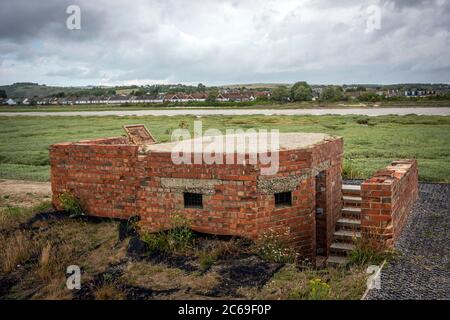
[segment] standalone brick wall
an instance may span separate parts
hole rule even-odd
[[[93,140],[74,143],[53,144],[50,149],[51,179],[53,198],[53,203],[56,208],[61,209],[58,198],[61,193],[67,192],[71,193],[80,199],[85,210],[92,215],[107,217],[127,218],[136,214],[136,194],[137,180],[136,176],[137,146],[128,144],[126,138],[114,138]]]
[[[374,236],[382,240],[388,248],[392,247],[403,227],[414,202],[417,200],[419,194],[418,187],[418,169],[416,160],[402,160],[394,162],[384,170],[376,173],[373,177],[365,181],[361,185],[362,206],[361,213],[361,222],[362,234],[366,237]]]
[[[59,195],[64,192],[71,192],[79,198],[89,214],[105,217],[126,218],[139,215],[141,228],[154,232],[170,228],[172,214],[179,214],[190,220],[192,229],[200,232],[223,235],[235,235],[255,239],[268,232],[276,232],[284,240],[296,248],[300,256],[314,258],[316,254],[316,231],[321,237],[321,245],[327,254],[336,221],[339,217],[341,206],[341,184],[343,145],[342,138],[329,138],[305,148],[279,151],[279,169],[276,175],[261,175],[261,165],[244,163],[238,164],[173,164],[170,152],[162,151],[139,152],[138,146],[129,143],[126,138],[112,138],[51,145],[50,153],[53,205],[60,209]],[[202,193],[203,208],[184,208],[183,192]],[[326,191],[317,205],[324,210],[316,228],[316,176],[320,173],[323,180],[318,180]],[[292,191],[292,206],[275,207],[274,193]]]

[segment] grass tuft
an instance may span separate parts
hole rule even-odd
[[[366,177],[366,175],[354,165],[351,159],[344,159],[343,169],[342,173],[343,179],[347,179],[351,180],[356,179],[362,179]]]
[[[22,265],[29,261],[37,252],[37,245],[34,241],[27,237],[26,233],[22,231],[16,231],[13,236],[7,237],[0,236],[0,241],[2,245],[0,247],[0,255],[2,258],[0,263],[2,272],[9,273],[16,269],[20,265]]]
[[[67,192],[66,192],[59,195],[59,200],[63,209],[73,216],[79,216],[84,214],[84,211],[81,204],[80,200],[72,194]]]
[[[113,283],[109,282],[106,282],[103,284],[95,290],[94,295],[95,299],[98,300],[124,300],[127,298],[126,297],[125,293],[116,288],[116,287]]]
[[[374,237],[366,237],[358,239],[354,239],[355,247],[349,254],[349,265],[355,265],[359,266],[368,265],[380,265],[384,260],[388,260],[392,258],[396,253],[392,251],[386,250],[381,241],[378,240]]]
[[[180,252],[184,252],[193,247],[195,236],[190,227],[190,221],[184,218],[183,215],[177,214],[171,215],[169,230],[155,233],[148,233],[144,232],[141,234],[141,238],[148,246],[150,251]]]

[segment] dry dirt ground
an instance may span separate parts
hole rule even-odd
[[[149,249],[147,243],[142,241],[132,224],[124,221],[83,216],[71,217],[67,212],[54,212],[50,205],[50,183],[1,180],[0,188],[0,299],[258,299],[360,299],[366,288],[365,265],[344,269],[318,269],[298,263],[280,263],[261,258],[254,250],[255,244],[240,239],[220,238],[202,235],[197,235],[191,247],[183,252],[165,252]],[[69,290],[66,285],[67,277],[66,270],[69,265],[78,265],[81,270],[81,290]]]
[[[51,187],[50,182],[23,181],[19,180],[6,180],[0,179],[0,206],[8,205],[12,206],[27,207],[31,207],[40,203],[44,200],[50,200],[51,196]]]

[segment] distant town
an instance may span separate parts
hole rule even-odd
[[[258,102],[271,101],[281,103],[301,101],[359,101],[364,102],[390,100],[417,99],[450,99],[450,84],[409,84],[387,85],[310,85],[304,81],[293,84],[247,85],[238,85],[218,87],[208,87],[200,83],[196,86],[178,84],[171,85],[123,86],[111,87],[99,86],[77,87],[55,87],[26,82],[4,86],[0,86],[0,104],[9,106],[24,105],[38,106],[43,105],[93,105],[98,104],[107,105],[148,104],[199,104],[206,103],[210,104],[228,102]]]

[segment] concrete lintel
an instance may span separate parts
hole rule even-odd
[[[326,169],[330,168],[331,164],[331,161],[329,160],[327,160],[323,162],[318,164],[317,166],[313,167],[312,172],[312,176],[315,176],[322,171],[326,170]]]
[[[163,188],[167,188],[174,192],[185,192],[200,193],[208,195],[211,195],[215,193],[215,185],[223,184],[221,180],[213,179],[199,179],[177,178],[161,178],[161,185]]]
[[[270,194],[284,192],[292,191],[296,189],[300,183],[302,181],[312,176],[316,176],[320,172],[327,169],[331,166],[331,162],[328,160],[323,162],[311,169],[305,169],[303,173],[298,175],[275,177],[267,179],[258,179],[258,186],[257,184],[258,191],[262,194]]]
[[[271,194],[291,191],[295,190],[302,180],[306,180],[309,176],[309,172],[305,172],[304,174],[298,175],[287,176],[270,178],[271,179],[258,179],[257,187],[259,192],[262,194]]]

